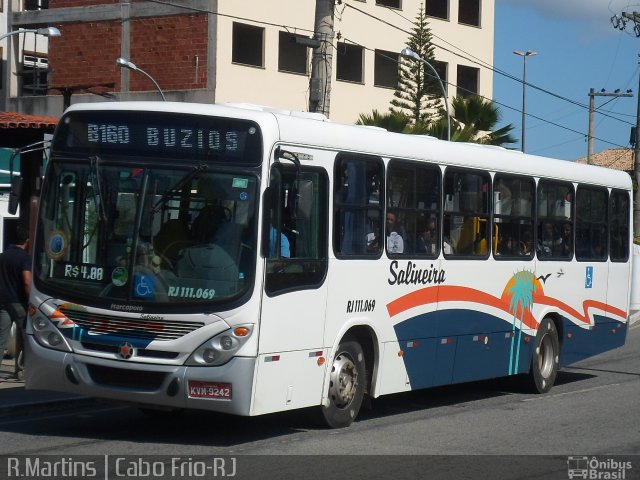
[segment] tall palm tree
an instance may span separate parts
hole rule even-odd
[[[527,270],[523,270],[515,273],[512,279],[512,284],[508,290],[511,295],[510,308],[514,314],[511,340],[509,370],[509,375],[518,374],[520,351],[520,347],[522,331],[522,327],[525,314],[533,305],[533,294],[536,290],[536,278],[533,272]],[[514,347],[517,313],[520,312],[518,339],[517,340],[517,349],[515,355],[515,366],[514,363]]]
[[[410,120],[408,116],[398,111],[390,111],[382,113],[374,109],[371,114],[360,114],[359,118],[356,122],[357,125],[364,125],[381,127],[391,132],[404,133],[408,133]]]
[[[514,127],[510,124],[494,130],[500,119],[500,111],[493,103],[479,96],[464,97],[456,96],[451,103],[452,141],[471,142],[492,145],[503,145],[517,142],[510,134]],[[442,139],[446,138],[447,116],[445,109],[440,109],[438,118],[429,125],[429,134]]]

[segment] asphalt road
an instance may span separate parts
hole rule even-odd
[[[488,381],[389,396],[375,400],[372,410],[365,410],[350,428],[330,431],[316,422],[315,411],[309,410],[251,418],[233,417],[205,412],[186,412],[178,416],[148,417],[136,409],[124,405],[101,404],[86,408],[1,419],[0,424],[0,453],[8,456],[45,454],[67,458],[84,455],[108,455],[110,463],[119,456],[159,455],[207,461],[237,459],[241,473],[259,474],[260,478],[321,477],[354,478],[411,477],[429,467],[429,478],[451,478],[452,468],[462,469],[455,477],[482,478],[489,474],[494,478],[567,478],[567,458],[585,456],[608,462],[600,469],[612,467],[611,459],[621,455],[634,464],[624,472],[624,479],[640,478],[640,322],[630,328],[625,346],[562,370],[553,389],[546,396],[521,393],[506,381]],[[186,463],[179,477],[164,471],[164,478],[203,478]],[[142,478],[135,469],[129,472],[128,478]],[[221,477],[209,469],[204,478]],[[285,455],[304,455],[293,460]],[[345,457],[341,455],[368,455],[364,457]],[[0,460],[0,475],[4,464],[3,456]]]

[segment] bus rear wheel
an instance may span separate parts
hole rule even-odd
[[[363,401],[366,378],[366,374],[364,354],[361,345],[355,341],[343,341],[339,345],[331,366],[328,394],[328,403],[322,407],[322,411],[325,423],[332,428],[343,428],[349,426],[357,416]]]
[[[551,319],[545,318],[541,323],[538,330],[535,341],[531,367],[528,380],[528,389],[535,393],[545,393],[549,391],[555,382],[558,370],[560,350],[560,347],[557,328]]]

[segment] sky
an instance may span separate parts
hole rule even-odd
[[[576,160],[587,155],[589,88],[610,93],[619,88],[621,93],[631,89],[634,97],[595,97],[594,146],[595,153],[611,148],[629,147],[630,128],[635,125],[638,106],[638,99],[640,38],[635,35],[633,22],[628,22],[624,30],[614,28],[610,17],[626,12],[640,11],[640,3],[627,0],[495,0],[494,79],[493,98],[502,114],[499,126],[511,123],[515,127],[512,134],[519,142],[508,146],[519,148],[522,135],[522,95],[523,57],[513,54],[514,50],[538,52],[535,56],[526,57],[526,84],[525,152],[568,160]]]

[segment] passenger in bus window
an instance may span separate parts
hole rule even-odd
[[[531,228],[526,227],[521,234],[521,239],[519,243],[519,249],[518,253],[522,256],[530,256],[532,249],[532,233]]]
[[[404,249],[404,240],[401,233],[402,229],[397,220],[397,214],[393,212],[387,212],[386,221],[387,247],[388,253],[403,253]]]
[[[571,257],[573,254],[573,233],[572,226],[569,222],[564,222],[561,227],[561,233],[560,242],[559,255],[563,257]]]
[[[501,236],[501,237],[498,243],[497,254],[505,256],[511,256],[515,254],[514,247],[514,243],[513,239],[510,234],[505,234]]]
[[[550,256],[557,248],[562,242],[562,240],[556,234],[554,231],[553,224],[546,222],[541,225],[541,229],[539,237],[538,251],[539,255],[546,256]]]
[[[426,221],[422,221],[418,226],[418,234],[416,240],[416,253],[429,254],[434,254],[436,250],[437,232],[436,220],[434,216],[429,217]]]

